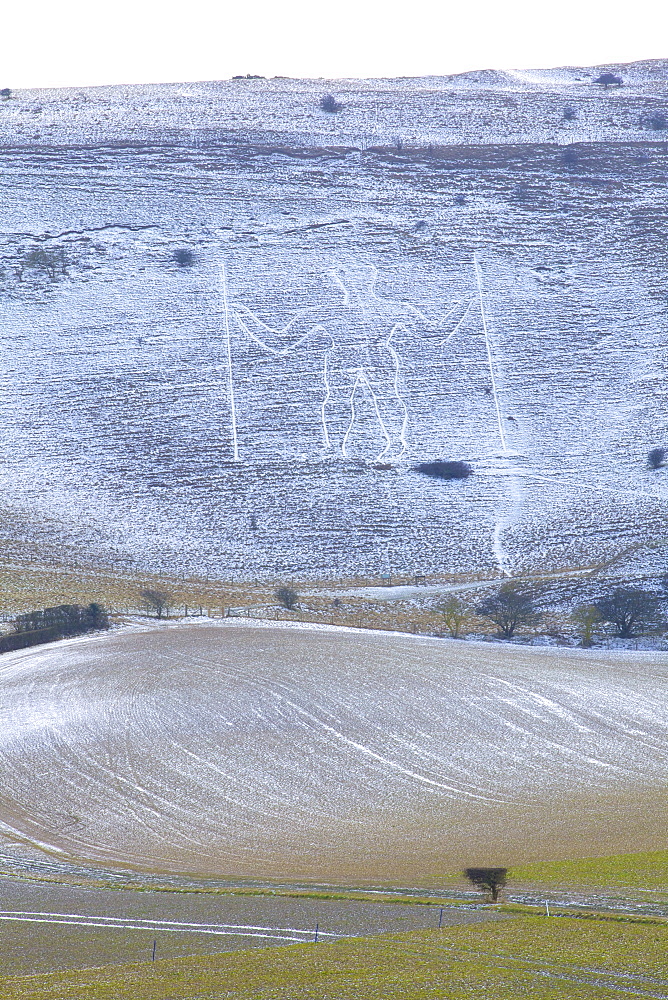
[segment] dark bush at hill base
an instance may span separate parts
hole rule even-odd
[[[437,460],[437,461],[422,463],[413,466],[413,471],[417,472],[432,478],[444,480],[450,480],[465,479],[472,475],[473,470],[466,462],[460,461],[447,461]]]

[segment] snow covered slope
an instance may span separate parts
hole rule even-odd
[[[0,183],[1,489],[6,552],[75,550],[83,561],[228,578],[312,578],[557,569],[600,562],[636,543],[661,541],[668,534],[666,474],[645,468],[648,449],[668,442],[666,423],[666,187],[668,152],[660,116],[668,110],[668,62],[617,67],[625,86],[605,90],[593,82],[600,69],[479,73],[440,79],[380,81],[238,80],[216,83],[19,92],[0,104]],[[413,472],[414,463],[441,458],[468,461],[475,473],[467,480],[440,483]],[[321,111],[318,100],[330,90],[343,107],[336,113]]]
[[[667,662],[664,654],[535,649],[309,627],[223,625],[168,627],[75,640],[2,657],[0,851],[32,856],[45,848],[62,858],[162,871],[185,871],[231,876],[408,882],[411,886],[468,863],[513,864],[530,859],[599,855],[664,848],[668,763]]]

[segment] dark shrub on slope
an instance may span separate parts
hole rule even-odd
[[[655,470],[661,467],[664,463],[666,456],[666,448],[658,447],[651,450],[648,454],[647,459],[648,465],[650,468]]]
[[[342,106],[335,98],[332,94],[325,94],[320,100],[319,105],[322,110],[331,113],[335,113],[341,110]]]
[[[460,461],[448,461],[436,460],[436,461],[421,463],[413,466],[413,470],[431,478],[444,480],[465,479],[472,475],[472,469],[466,462]]]

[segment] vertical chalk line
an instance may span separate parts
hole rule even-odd
[[[225,328],[226,334],[230,405],[232,438],[233,442],[233,455],[234,461],[238,461],[239,457],[234,393],[230,329],[229,322],[229,311],[226,272],[224,262],[221,268],[224,308]]]
[[[474,265],[478,289],[480,309],[483,326],[492,387],[497,417],[499,431],[503,452],[507,453],[507,447],[503,428],[498,396],[489,336],[484,306],[482,288],[482,278],[479,263],[477,258],[474,254]]]

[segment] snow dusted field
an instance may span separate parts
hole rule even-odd
[[[321,628],[227,624],[155,628],[77,640],[3,656],[0,747],[3,787],[0,809],[5,854],[53,852],[57,858],[149,870],[252,877],[424,883],[455,866],[479,863],[510,864],[530,859],[664,848],[668,774],[668,660],[661,654],[533,649]]]
[[[654,62],[620,68],[625,87],[605,91],[592,82],[597,70],[482,73],[439,79],[384,81],[239,80],[216,83],[20,92],[0,105],[0,305],[3,546],[12,557],[84,562],[229,579],[334,579],[388,574],[515,573],[596,564],[633,545],[660,544],[650,559],[643,547],[630,575],[665,569],[666,473],[645,468],[648,449],[668,443],[666,425],[666,142],[646,119],[668,107],[668,63]],[[468,461],[475,475],[457,484],[433,482],[411,471],[414,463],[441,458]],[[327,115],[317,102],[330,89],[343,110]]]

